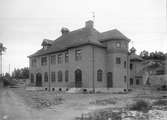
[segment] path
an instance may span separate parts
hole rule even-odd
[[[30,108],[26,106],[23,100],[16,94],[10,90],[8,89],[6,89],[2,90],[1,88],[0,95],[0,120],[41,120],[41,118],[39,116],[35,115],[34,111]]]

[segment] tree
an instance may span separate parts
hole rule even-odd
[[[29,76],[29,68],[27,67],[26,67],[19,69],[15,69],[12,73],[12,77],[18,79],[27,79]]]
[[[144,59],[148,59],[149,57],[149,52],[145,50],[143,50],[140,54],[140,56]]]
[[[0,78],[2,75],[2,56],[3,52],[7,51],[6,50],[6,46],[5,48],[1,42],[0,44]]]

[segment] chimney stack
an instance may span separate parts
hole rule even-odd
[[[69,29],[65,27],[62,27],[61,31],[62,35],[69,33]]]
[[[85,22],[85,27],[88,28],[93,28],[94,24],[95,23],[91,20]]]

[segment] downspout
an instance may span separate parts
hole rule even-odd
[[[95,93],[95,86],[94,73],[94,47],[93,45],[92,52],[92,62],[93,66],[92,64],[93,70],[93,82],[92,80],[93,83],[93,87],[92,85],[93,89],[93,93]]]
[[[130,65],[130,61],[129,56],[130,56],[127,52],[127,90],[129,90],[129,85],[130,83],[129,79],[130,81],[130,67],[129,69]]]
[[[48,70],[49,68],[48,72],[49,70],[48,77],[49,81],[49,85],[48,88],[49,86],[49,91],[51,91],[51,85],[50,72],[50,54],[49,56],[49,61],[48,59],[49,63],[48,61],[49,66],[47,67],[49,67]]]

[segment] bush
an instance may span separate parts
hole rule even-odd
[[[151,106],[147,101],[143,100],[139,100],[137,101],[128,108],[131,110],[143,112],[148,112],[151,108]]]
[[[164,100],[160,99],[158,100],[154,102],[153,101],[153,105],[162,106],[167,106],[167,100]]]

